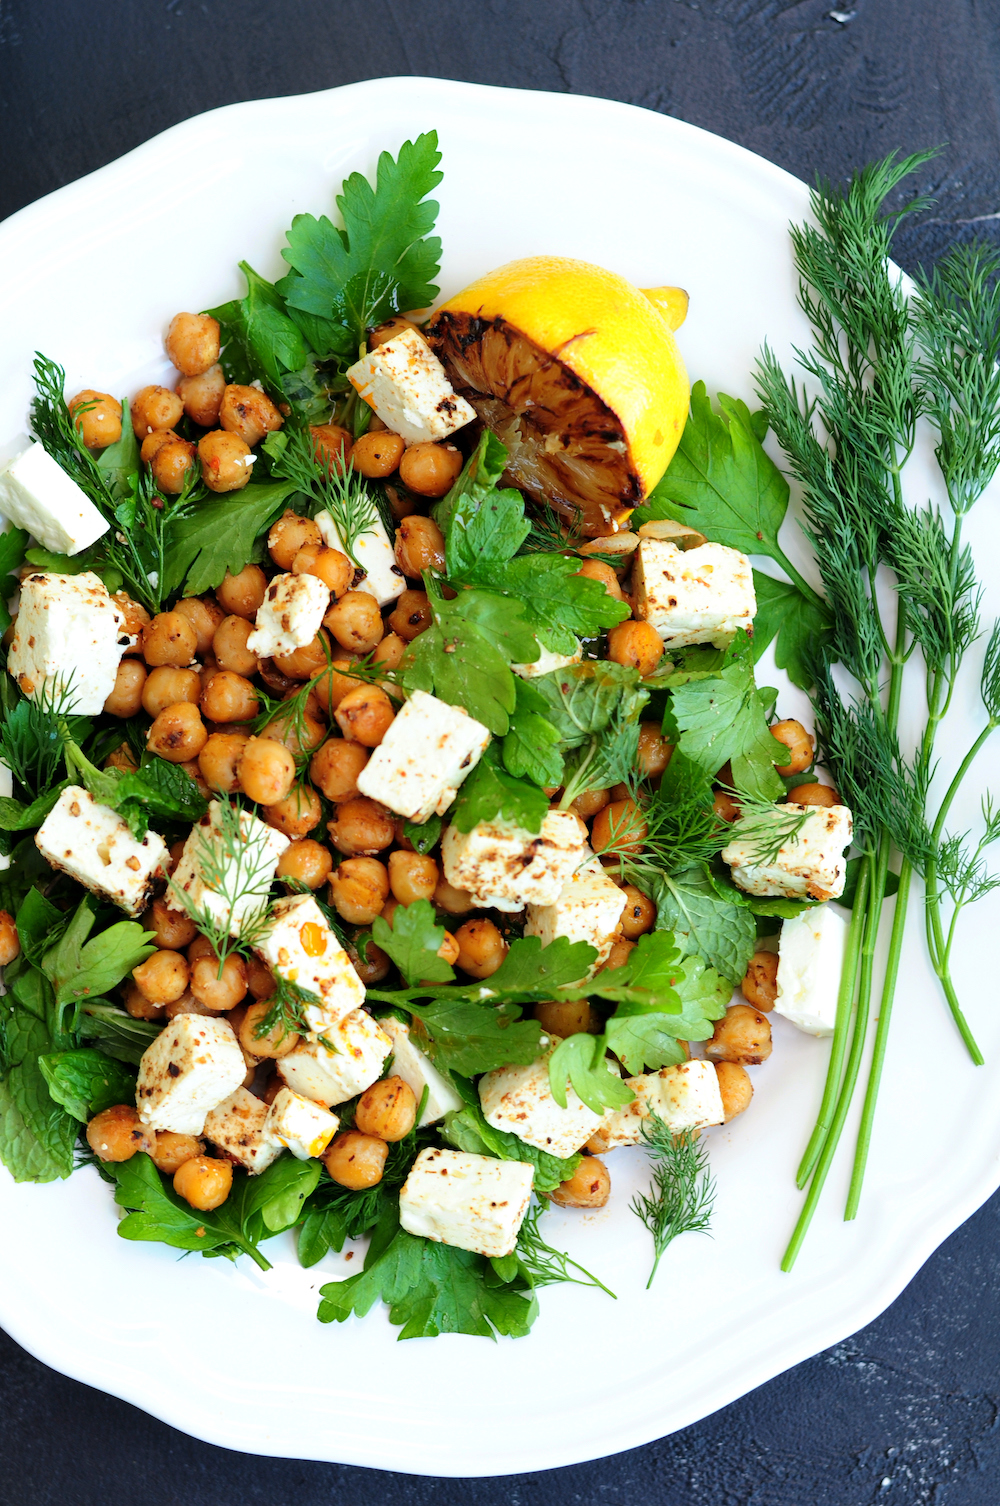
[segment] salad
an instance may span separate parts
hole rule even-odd
[[[0,472],[0,559],[20,597],[4,637],[0,750],[9,787],[0,800],[0,954],[7,991],[0,1013],[0,1157],[17,1180],[52,1181],[87,1163],[114,1188],[121,1237],[267,1265],[266,1239],[293,1228],[302,1265],[368,1235],[362,1271],[322,1287],[319,1319],[338,1322],[384,1301],[402,1336],[526,1334],[546,1282],[603,1283],[544,1241],[546,1207],[603,1208],[613,1196],[609,1153],[633,1145],[649,1153],[651,1187],[631,1205],[652,1236],[652,1274],[674,1237],[708,1228],[714,1194],[704,1130],[744,1113],[771,1045],[770,1011],[833,1041],[827,1089],[810,1151],[817,1197],[858,1075],[872,989],[872,952],[901,827],[881,795],[906,773],[873,658],[862,700],[841,700],[830,674],[848,637],[836,571],[823,554],[821,464],[808,468],[812,413],[767,353],[760,371],[766,414],[688,381],[676,339],[688,302],[679,288],[638,289],[601,267],[541,255],[494,271],[436,309],[438,144],[432,132],[380,159],[375,185],[354,173],[336,201],[341,223],[297,215],[282,253],[290,270],[273,285],[244,263],[245,297],[170,321],[164,345],[179,378],[123,399],[93,387],[72,395],[55,360],[36,357],[31,443]],[[803,483],[825,596],[799,576],[777,544],[789,486],[762,446],[769,418]],[[829,777],[817,772],[815,738],[755,680],[754,661],[775,638],[778,663],[813,696]],[[870,222],[858,240],[887,287],[882,202],[897,178],[824,201],[846,218],[863,198]],[[941,887],[950,873],[942,815],[931,845],[904,852],[899,888],[935,858]],[[885,734],[886,766],[844,752],[849,718]],[[770,554],[787,578],[752,571],[748,555]],[[843,255],[832,210],[819,241]],[[825,388],[833,428],[838,372]]]

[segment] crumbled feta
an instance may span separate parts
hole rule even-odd
[[[169,907],[176,910],[184,908],[173,890],[184,890],[195,908],[206,911],[216,923],[228,923],[231,935],[237,935],[247,920],[265,909],[280,856],[289,844],[289,839],[245,810],[239,810],[239,826],[243,849],[230,853],[220,824],[221,807],[218,801],[211,801],[207,815],[191,830],[165,896]]]
[[[142,1055],[138,1071],[136,1102],[140,1119],[151,1129],[201,1136],[208,1113],[231,1096],[246,1076],[246,1062],[231,1025],[224,1018],[182,1013],[170,1021]]]
[[[835,1026],[838,996],[849,928],[847,919],[836,909],[828,904],[823,904],[784,921],[781,929],[775,1011],[805,1032],[819,1036],[832,1035]]]
[[[282,1087],[275,1096],[270,1107],[265,1128],[265,1134],[290,1151],[297,1159],[304,1160],[321,1156],[339,1127],[339,1118],[323,1106],[294,1092],[287,1087]]]
[[[514,1134],[525,1143],[560,1158],[566,1158],[578,1152],[602,1122],[602,1115],[588,1108],[579,1098],[567,1078],[567,1107],[561,1108],[552,1095],[549,1073],[549,1059],[560,1042],[558,1037],[550,1036],[550,1048],[530,1065],[510,1065],[488,1072],[479,1081],[479,1095],[485,1118],[493,1128]],[[605,1057],[607,1069],[614,1073],[614,1063]]]
[[[0,798],[10,798],[13,794],[13,785],[11,769],[0,760]],[[0,872],[10,868],[11,861],[10,857],[0,854]]]
[[[636,552],[633,570],[635,617],[649,621],[669,648],[704,643],[725,646],[738,628],[751,629],[756,606],[751,564],[744,553],[713,542],[685,551],[666,541],[642,538]]]
[[[406,581],[396,561],[393,544],[380,517],[371,526],[355,538],[350,554],[330,511],[320,511],[315,519],[325,544],[351,558],[352,554],[363,574],[351,588],[374,596],[380,607],[384,607],[399,597],[406,588]]]
[[[644,1074],[626,1079],[626,1084],[636,1095],[634,1101],[621,1109],[605,1111],[598,1132],[602,1151],[643,1143],[642,1123],[654,1112],[674,1134],[725,1122],[718,1075],[712,1062],[701,1060],[689,1060],[678,1065],[665,1067],[656,1073]]]
[[[115,684],[119,662],[131,639],[123,631],[124,615],[96,574],[86,571],[73,575],[36,572],[22,579],[19,607],[7,667],[27,697],[64,694],[67,708],[82,716],[100,713]]]
[[[444,1149],[426,1148],[419,1153],[399,1194],[400,1225],[406,1232],[497,1259],[512,1252],[530,1200],[534,1171],[530,1164],[517,1161],[503,1161],[484,1156]]]
[[[319,577],[307,573],[296,575],[288,573],[275,576],[268,585],[264,600],[256,615],[254,629],[247,638],[247,649],[262,658],[288,654],[311,643],[316,637],[330,603],[330,591]]]
[[[536,660],[526,663],[512,663],[510,667],[514,673],[525,679],[535,678],[582,661],[582,647],[577,639],[576,651],[570,655],[560,654],[540,646],[540,654]]]
[[[760,897],[779,896],[824,900],[835,899],[842,894],[846,877],[845,850],[851,842],[853,830],[851,812],[846,806],[808,807],[788,802],[765,812],[741,818],[733,823],[731,840],[721,854],[723,861],[730,865],[734,882],[746,892]],[[806,813],[802,827],[763,863],[753,860],[766,840],[766,828],[770,824],[778,828],[788,820],[788,813]]]
[[[349,381],[391,431],[400,435],[409,443],[443,440],[476,418],[476,412],[465,399],[456,395],[442,364],[418,332],[407,329],[367,354],[347,371]]]
[[[269,1107],[242,1085],[206,1115],[203,1135],[251,1174],[259,1174],[272,1164],[282,1152],[283,1146],[267,1133]]]
[[[64,790],[35,835],[35,844],[51,867],[65,872],[90,891],[108,898],[134,917],[145,909],[154,880],[166,874],[168,846],[157,833],[149,829],[143,839],[137,839],[117,811],[96,802],[84,787],[70,786]]]
[[[329,1030],[320,1040],[304,1042],[278,1061],[277,1070],[284,1082],[295,1091],[326,1106],[341,1104],[367,1088],[381,1076],[384,1062],[392,1049],[389,1037],[365,1011],[358,1009]]]
[[[264,930],[255,944],[255,950],[273,973],[318,996],[320,1002],[303,1004],[303,1012],[310,1031],[325,1035],[340,1021],[364,1004],[366,989],[312,894],[302,894],[277,900],[273,905]]]
[[[74,557],[108,531],[109,525],[85,493],[44,449],[41,444],[33,442],[0,469],[0,512],[10,522],[26,530],[46,549]]]
[[[595,857],[571,874],[554,903],[549,905],[528,904],[524,935],[539,937],[544,947],[560,936],[574,942],[583,941],[596,948],[598,954],[592,965],[588,977],[608,959],[616,931],[627,902],[626,892],[615,884]]]
[[[490,740],[489,730],[462,710],[418,689],[406,701],[358,778],[359,791],[412,821],[422,823],[434,814],[443,815],[452,803],[462,782],[478,763]]]
[[[413,1092],[419,1105],[426,1087],[427,1096],[417,1124],[420,1128],[441,1120],[448,1112],[462,1109],[463,1100],[451,1083],[434,1065],[426,1055],[413,1044],[408,1026],[390,1015],[379,1022],[392,1044],[392,1073],[406,1082]]]
[[[506,820],[482,822],[466,834],[449,825],[442,839],[441,851],[446,880],[454,886],[469,891],[477,905],[510,912],[529,904],[554,905],[571,874],[593,855],[587,843],[585,826],[573,812],[550,810],[545,817],[539,834],[533,834]]]

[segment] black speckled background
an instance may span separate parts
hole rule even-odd
[[[956,239],[1000,235],[1000,0],[820,0],[270,0],[0,0],[0,216],[105,163],[178,120],[237,100],[310,91],[373,77],[408,73],[611,97],[676,116],[737,141],[808,180],[818,172],[838,178],[877,154],[947,144],[921,183],[939,202],[896,246],[905,267],[931,260]],[[551,1473],[490,1480],[437,1481],[336,1466],[248,1457],[196,1443],[128,1406],[49,1371],[0,1334],[0,1506],[305,1506],[390,1500],[402,1506],[775,1506],[1000,1506],[1000,1200],[994,1199],[947,1241],[890,1309],[866,1329],[697,1425],[645,1448]],[[614,1386],[614,1373],[595,1362],[594,1387]],[[64,1300],[72,1300],[70,1246]]]

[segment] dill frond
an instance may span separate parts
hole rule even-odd
[[[596,1277],[564,1253],[556,1250],[545,1242],[539,1231],[539,1221],[544,1209],[542,1204],[534,1203],[526,1214],[518,1234],[516,1252],[522,1264],[528,1272],[535,1287],[559,1283],[570,1283],[598,1288],[616,1300],[616,1295]]]
[[[687,1131],[675,1136],[654,1112],[642,1124],[642,1135],[653,1164],[651,1195],[637,1193],[629,1206],[645,1225],[653,1237],[655,1257],[647,1287],[651,1286],[663,1254],[674,1239],[684,1233],[709,1233],[715,1198],[715,1184],[709,1173],[707,1145]]]

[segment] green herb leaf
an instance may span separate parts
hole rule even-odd
[[[497,750],[491,745],[460,787],[451,815],[451,821],[460,832],[468,832],[481,822],[504,819],[531,833],[539,832],[549,808],[549,799],[540,787],[514,776],[501,766]]]
[[[122,921],[100,932],[93,940],[86,940],[96,921],[92,901],[88,895],[82,900],[60,940],[42,959],[42,969],[53,985],[57,1006],[63,1006],[105,994],[157,949],[149,934],[138,922]]]
[[[597,955],[596,949],[582,941],[575,942],[560,936],[545,948],[538,937],[524,937],[513,941],[501,966],[488,980],[488,989],[493,996],[507,999],[524,998],[544,999],[551,996],[552,991],[566,985],[572,985],[587,974]]]
[[[76,1119],[86,1124],[92,1116],[114,1105],[133,1102],[135,1093],[135,1074],[99,1051],[84,1047],[64,1052],[44,1055],[39,1058],[38,1065],[47,1084],[51,1098]]]
[[[415,851],[423,855],[430,853],[440,840],[443,823],[442,818],[436,815],[432,815],[422,824],[413,823],[408,820],[404,821],[404,834],[406,838],[412,845]]]
[[[5,632],[12,620],[8,607],[8,600],[16,588],[17,580],[13,573],[24,561],[29,535],[26,530],[11,525],[0,536],[0,633]]]
[[[223,327],[224,343],[236,340],[250,373],[278,393],[284,394],[283,379],[287,373],[295,373],[306,367],[310,355],[300,330],[285,311],[283,301],[274,286],[258,274],[244,261],[239,266],[247,281],[248,291],[244,298],[208,311]]]
[[[532,679],[531,688],[544,704],[544,715],[557,732],[564,746],[569,749],[579,747],[607,728],[625,700],[629,701],[628,711],[645,704],[646,694],[641,688],[637,671],[610,661],[588,660]]]
[[[502,745],[503,760],[508,772],[518,778],[528,778],[541,787],[557,787],[563,783],[564,762],[560,747],[560,734],[547,718],[547,702],[535,689],[531,681],[518,679],[516,690],[516,707]]]
[[[811,666],[830,638],[832,620],[825,606],[807,599],[795,585],[754,570],[757,613],[754,619],[753,654],[756,662],[774,638],[776,667],[786,670],[793,683],[806,690],[812,686]]]
[[[172,596],[183,586],[188,595],[196,595],[217,587],[227,573],[237,574],[251,559],[256,539],[268,530],[296,489],[291,481],[282,480],[248,486],[242,491],[215,497],[198,503],[191,515],[178,522],[170,532],[161,587],[165,594]]]
[[[98,1050],[107,1056],[134,1065],[138,1064],[144,1052],[160,1032],[161,1026],[153,1022],[134,1019],[123,1010],[102,999],[88,999],[78,1010],[75,1025],[76,1033],[83,1038],[96,1041]]]
[[[462,1076],[472,1077],[507,1064],[529,1064],[538,1057],[541,1030],[537,1020],[520,1021],[520,1008],[509,1004],[494,1005],[475,1002],[457,991],[441,990],[435,1001],[422,1005],[409,1001],[402,1006],[416,1016],[430,1037],[430,1053],[438,1066]]]
[[[567,1078],[581,1101],[594,1112],[600,1114],[606,1109],[620,1109],[632,1101],[635,1095],[609,1066],[606,1056],[607,1041],[605,1037],[580,1033],[564,1038],[549,1055],[549,1082],[553,1098],[560,1107],[567,1107]]]
[[[678,746],[683,754],[707,773],[714,773],[730,760],[735,788],[761,800],[773,800],[784,794],[784,787],[773,766],[786,760],[788,751],[769,733],[767,717],[769,697],[755,685],[748,635],[740,629],[727,653],[727,663],[717,676],[691,681],[673,690],[669,710],[680,734]]]
[[[406,690],[422,689],[453,705],[458,705],[500,737],[506,734],[516,701],[515,682],[508,665],[536,654],[535,639],[518,621],[519,608],[500,597],[480,591],[463,592],[452,603],[442,600],[426,580],[434,622],[412,642],[399,667],[400,682]]]
[[[400,905],[396,908],[391,925],[381,916],[376,917],[372,926],[372,939],[398,967],[409,984],[449,982],[454,979],[454,970],[437,954],[445,939],[445,928],[438,925],[432,904],[425,900],[418,900],[408,905]]]
[[[671,931],[682,953],[698,955],[734,986],[742,980],[756,944],[756,928],[751,911],[742,905],[721,899],[704,865],[697,865],[647,883],[647,888],[658,907],[657,928]]]

